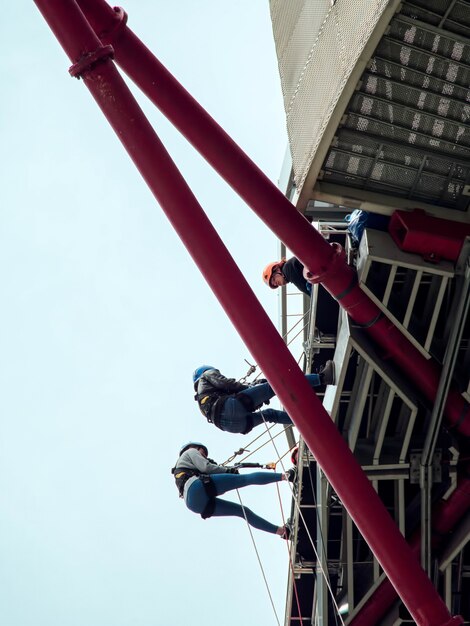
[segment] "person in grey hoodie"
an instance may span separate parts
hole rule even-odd
[[[286,473],[253,472],[245,475],[239,474],[237,468],[220,465],[208,457],[208,448],[200,442],[189,442],[181,448],[178,459],[175,466],[172,470],[179,493],[190,510],[201,515],[201,518],[233,516],[245,518],[251,526],[265,532],[277,535],[288,540],[290,536],[290,529],[288,525],[282,526],[277,526],[262,518],[245,506],[218,497],[229,491],[238,489],[250,485],[264,485],[287,480],[293,482],[295,475],[295,469],[290,470]]]

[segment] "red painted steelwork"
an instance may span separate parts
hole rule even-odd
[[[400,249],[422,255],[427,260],[437,262],[442,258],[457,262],[466,236],[470,236],[470,224],[460,223],[427,215],[421,208],[410,211],[396,210],[391,217],[388,228],[391,236]]]
[[[445,605],[417,561],[412,556],[410,549],[377,494],[328,415],[306,381],[295,361],[200,206],[145,117],[109,58],[83,72],[82,78],[141,173],[253,356],[269,379],[279,398],[289,413],[332,484],[415,620],[421,626],[437,626],[462,623],[461,617],[451,617]],[[85,55],[93,55],[100,45],[74,0],[35,0],[47,21],[51,21],[55,33],[73,63],[81,62]],[[231,281],[225,280],[229,273]]]
[[[459,479],[455,490],[451,495],[448,500],[442,500],[436,506],[432,521],[432,529],[434,533],[433,540],[433,547],[438,547],[443,535],[449,533],[462,518],[470,508],[470,465],[467,465]]]
[[[434,400],[439,378],[439,370],[435,363],[426,359],[387,318],[380,314],[380,310],[357,285],[356,275],[336,248],[329,245],[321,236],[213,119],[177,81],[125,24],[122,10],[114,10],[103,0],[77,0],[93,27],[105,43],[112,43],[115,49],[116,61],[149,98],[287,246],[316,274],[317,278],[347,312],[354,321],[365,328],[384,352],[384,357],[392,359],[409,377],[430,401]],[[470,408],[456,389],[450,388],[445,413],[448,422],[466,436],[470,436]]]
[[[434,508],[432,518],[432,546],[435,551],[442,546],[446,536],[462,518],[470,508],[470,466],[467,466],[463,472],[464,476],[459,479],[456,489],[447,500],[440,501]],[[397,594],[389,580],[385,579],[361,608],[357,615],[349,622],[348,626],[375,626],[382,621],[397,598]],[[419,532],[414,534],[410,541],[410,546],[418,559],[421,544]]]

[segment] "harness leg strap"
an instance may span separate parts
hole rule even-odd
[[[208,475],[203,475],[199,477],[203,484],[208,498],[208,501],[204,509],[201,514],[201,519],[206,519],[212,516],[214,512],[215,508],[215,498],[217,494],[214,482]]]

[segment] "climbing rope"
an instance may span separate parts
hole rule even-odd
[[[334,595],[330,582],[328,574],[324,569],[316,549],[315,543],[311,535],[302,512],[299,504],[295,496],[293,486],[289,483],[294,504],[300,518],[304,525],[306,533],[315,555],[318,567],[325,581],[332,602],[340,622],[344,626],[344,620],[339,612],[339,608]],[[273,438],[268,431],[273,446],[284,473],[287,472],[285,468]]]
[[[296,340],[299,335],[304,332],[309,325],[310,315],[310,309],[308,309],[301,316],[297,321],[282,337],[287,347]],[[244,376],[237,381],[245,384],[250,375],[254,374],[259,365],[250,363],[245,357],[244,361],[248,364],[249,368]],[[288,335],[302,322],[304,322],[303,326],[299,330],[294,336],[288,339]],[[261,376],[262,372],[260,370],[253,380],[254,382]],[[297,361],[298,364],[303,355],[303,353]],[[305,319],[309,316],[306,322]]]
[[[267,579],[261,560],[254,537],[251,527],[248,522],[248,520],[245,512],[245,508],[243,503],[238,488],[237,493],[240,504],[242,508],[245,519],[250,535],[255,552],[258,562],[264,581],[269,598],[278,626],[280,626],[280,622],[274,603],[273,599]]]
[[[233,453],[234,454],[221,464],[224,465],[232,461],[238,456],[246,452],[250,453],[241,460],[243,461],[247,459],[261,449],[270,443],[269,439],[264,443],[259,446],[255,449],[251,451],[248,448],[255,442],[262,437],[266,435],[266,431],[264,431],[253,440],[249,443],[247,448],[241,448]],[[273,423],[270,427],[266,426],[268,432],[277,425]],[[282,430],[277,433],[273,436],[276,438],[284,432],[284,430]]]
[[[300,624],[303,624],[303,619],[300,605],[300,601],[297,588],[297,584],[295,579],[294,564],[292,557],[292,553],[287,541],[286,542],[286,546],[288,554],[289,564],[291,572],[291,578],[293,583],[294,593],[296,600],[298,615],[300,619]],[[279,484],[276,484],[281,513],[282,520],[285,527],[286,523],[282,501],[281,496],[279,488]]]
[[[252,530],[247,518],[244,505],[239,490],[236,490],[239,501],[242,508],[245,519],[261,572],[268,595],[278,626],[281,626],[274,603],[269,585]],[[267,433],[269,434],[270,439],[246,456],[245,459],[247,458],[279,436],[285,431],[283,430],[272,436],[271,431],[274,425],[268,426],[265,422],[266,431],[254,439],[252,443]],[[241,448],[233,454],[224,464],[231,462],[238,456],[250,451],[245,448]],[[284,527],[286,523],[278,484],[276,484],[280,505],[282,521]],[[300,610],[300,602],[294,577],[294,587],[299,616],[301,615]],[[288,545],[286,541],[286,547],[288,551],[288,556],[292,575],[294,572],[294,566]],[[278,453],[278,459],[277,463],[283,459],[291,451],[288,449],[281,458]]]
[[[324,579],[335,610],[335,621],[338,625],[338,618],[342,625],[344,626],[344,622],[339,612],[339,608],[332,590],[328,572],[324,569],[319,557],[314,541],[310,533],[303,515],[294,493],[292,485],[289,483],[293,499],[299,515],[302,520],[310,543],[315,554],[320,571]],[[237,494],[247,525],[258,562],[269,598],[278,626],[280,626],[279,618],[274,603],[269,585],[257,547],[252,530],[248,522],[243,502],[238,489]],[[274,448],[277,459],[276,464],[280,463],[284,473],[287,472],[282,459],[293,449],[291,448],[281,455],[274,440],[284,431],[281,431],[273,436],[271,432],[273,426],[268,426],[265,421],[265,432],[255,438],[252,443],[267,433],[270,439],[244,458],[247,458],[266,445],[271,442]],[[294,594],[296,601],[298,614],[302,623],[303,619],[301,613],[300,600],[294,573],[294,563],[292,557],[291,551],[286,541],[286,547],[288,551],[289,566],[291,571]],[[282,521],[283,525],[286,526],[286,521],[280,492],[278,484],[276,484]],[[241,448],[233,454],[224,464],[232,461],[238,456],[250,451],[245,448]],[[325,550],[325,545],[323,535],[320,536]],[[313,478],[309,467],[310,479],[312,482]]]
[[[309,476],[315,508],[316,513],[317,521],[319,516],[318,511],[319,510],[316,497],[316,492],[314,488],[313,478],[310,465],[309,463],[308,470]],[[322,544],[323,552],[326,555],[326,545],[323,533],[322,524],[317,522],[317,528],[319,531],[320,539]],[[338,624],[338,617],[343,621],[340,613],[339,612],[339,608],[336,602],[336,599],[332,595],[332,602],[334,606],[335,610],[335,623]],[[329,577],[329,573],[330,572],[326,571],[327,580],[328,584],[328,588],[330,589],[331,581]]]
[[[223,464],[229,463],[235,459],[235,457],[245,452],[249,452],[248,447],[250,446],[267,433],[263,432],[261,434],[256,437],[249,443],[247,448],[241,448],[237,451],[234,451],[233,455],[226,460]],[[274,424],[269,427],[269,429],[274,428]]]

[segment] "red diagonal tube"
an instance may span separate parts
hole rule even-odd
[[[383,350],[385,357],[390,357],[409,377],[430,401],[434,400],[439,378],[439,370],[434,362],[425,358],[387,318],[383,316],[378,308],[357,285],[355,272],[348,266],[343,256],[320,235],[213,119],[176,80],[126,25],[126,16],[122,9],[113,9],[103,0],[77,0],[90,23],[104,43],[110,43],[115,47],[116,61],[149,98],[273,231],[316,276],[356,323],[364,327]],[[456,389],[450,388],[445,413],[448,422],[466,436],[470,435],[470,408]]]
[[[463,623],[460,617],[451,617],[444,603],[421,567],[362,470],[325,410],[309,386],[291,354],[257,300],[242,274],[155,133],[111,61],[108,57],[82,73],[83,80],[136,165],[255,359],[261,367],[333,486],[417,623],[423,626],[437,626]],[[83,59],[89,55],[96,58],[100,44],[74,0],[36,0],[37,5],[51,26],[72,62],[83,66]],[[231,276],[230,284],[225,278]]]

